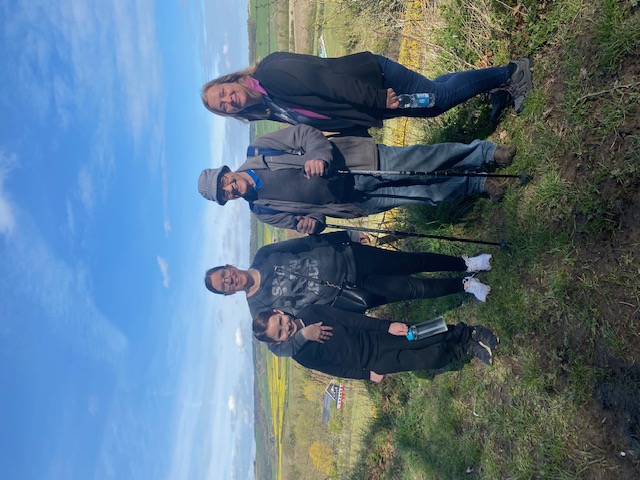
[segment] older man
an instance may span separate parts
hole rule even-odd
[[[477,140],[469,144],[453,143],[392,147],[376,144],[370,136],[334,136],[327,138],[317,129],[304,125],[297,125],[262,136],[254,140],[247,153],[247,161],[234,173],[226,165],[216,169],[206,169],[201,173],[198,184],[199,192],[207,199],[223,205],[228,201],[243,198],[248,201],[252,212],[261,221],[282,228],[295,229],[302,233],[318,233],[325,228],[325,217],[354,218],[381,212],[401,205],[420,204],[432,205],[476,193],[486,193],[495,201],[501,200],[506,187],[504,179],[477,177],[415,177],[336,174],[335,169],[400,171],[407,170],[434,172],[453,169],[478,171],[493,165],[503,167],[510,164],[517,150],[512,146],[499,146],[491,142]]]

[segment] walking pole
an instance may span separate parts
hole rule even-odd
[[[381,233],[398,236],[408,236],[420,238],[429,238],[449,241],[470,243],[499,246],[502,249],[506,248],[507,244],[503,239],[498,242],[493,242],[481,240],[477,240],[462,238],[427,234],[404,232],[393,230],[386,230],[363,227],[356,227],[331,224],[326,224],[326,227],[331,228],[341,229],[349,231],[356,231],[370,233]]]
[[[520,180],[521,185],[527,184],[530,178],[524,171],[519,174],[504,174],[482,173],[476,173],[474,172],[468,173],[445,171],[426,172],[420,171],[395,171],[373,170],[346,170],[340,169],[335,172],[344,175],[353,175],[357,174],[362,175],[383,176],[388,175],[413,176],[422,176],[438,178],[441,177],[477,177],[500,178],[516,178]]]

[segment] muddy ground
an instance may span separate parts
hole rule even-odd
[[[614,472],[601,470],[589,477],[601,479],[640,478],[640,158],[640,83],[640,56],[624,57],[618,72],[610,75],[585,75],[584,81],[588,91],[601,94],[582,100],[592,109],[596,127],[607,105],[617,104],[626,112],[622,124],[607,132],[604,118],[602,124],[605,129],[591,128],[577,129],[584,147],[579,153],[567,148],[559,162],[563,178],[571,184],[583,189],[597,185],[599,204],[583,211],[577,211],[574,225],[564,227],[574,229],[574,240],[580,260],[572,275],[574,279],[586,278],[598,286],[584,300],[596,317],[598,328],[611,329],[625,339],[616,346],[597,341],[585,341],[594,338],[594,332],[585,331],[585,326],[580,318],[568,318],[558,327],[569,333],[570,347],[601,376],[592,393],[592,399],[586,406],[594,422],[584,431],[585,439],[621,470]],[[550,105],[561,105],[567,93],[562,70],[549,84]],[[585,38],[575,53],[595,62],[597,57],[592,38]],[[566,128],[563,111],[553,108],[548,119],[558,132]],[[549,342],[560,342],[559,338],[548,338],[540,347],[540,358],[548,356]],[[588,72],[597,70],[587,61],[583,71]],[[565,358],[569,369],[570,360]]]

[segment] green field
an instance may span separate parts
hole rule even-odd
[[[249,6],[250,28],[253,24],[255,28],[254,46],[252,45],[254,57],[249,59],[255,61],[263,58],[270,53],[279,50],[288,50],[288,43],[289,33],[287,21],[282,22],[278,22],[279,12],[284,12],[288,11],[288,2],[281,1],[273,2],[266,0],[249,0]]]
[[[470,141],[478,137],[517,145],[519,152],[508,173],[528,172],[534,180],[524,187],[510,186],[503,202],[497,205],[485,199],[432,208],[404,209],[397,220],[405,229],[471,238],[506,239],[509,249],[494,250],[494,268],[480,279],[493,287],[486,305],[459,296],[401,304],[386,310],[385,315],[413,322],[444,312],[448,321],[490,325],[502,338],[492,368],[472,363],[461,370],[435,376],[421,372],[392,376],[365,390],[375,404],[376,418],[363,427],[343,417],[341,434],[363,431],[364,445],[355,468],[347,467],[346,441],[331,437],[334,472],[339,478],[418,479],[640,479],[640,328],[640,292],[636,283],[640,272],[640,120],[640,9],[637,1],[607,0],[496,1],[492,0],[382,0],[378,2],[338,2],[322,13],[327,53],[341,43],[347,51],[369,50],[387,55],[432,77],[447,72],[507,63],[508,59],[527,56],[533,59],[535,88],[519,116],[509,109],[497,126],[489,124],[487,104],[477,98],[435,119],[398,122],[384,134],[388,141],[419,142]],[[286,451],[296,462],[285,460],[284,478],[307,478],[295,466],[306,460],[310,478],[327,478],[310,462],[309,443],[299,426]],[[397,247],[408,250],[429,250],[456,255],[480,253],[481,247],[436,241],[406,241]],[[290,396],[302,402],[301,386],[292,382]],[[314,418],[293,421],[308,423],[306,430],[320,429]]]

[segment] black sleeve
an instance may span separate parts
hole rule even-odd
[[[386,109],[386,89],[378,88],[351,75],[343,74],[306,60],[303,58],[291,57],[275,59],[263,68],[261,74],[268,75],[272,86],[271,90],[276,89],[276,97],[279,93],[289,96],[307,96],[312,95],[335,102],[340,102],[358,107]]]
[[[318,345],[310,345],[308,344],[299,352],[293,356],[294,360],[304,367],[324,373],[328,375],[344,378],[361,379],[370,380],[370,371],[368,370],[354,368],[350,368],[318,362],[313,353],[313,347],[318,348]],[[323,344],[319,344],[320,348]]]
[[[285,252],[293,254],[310,251],[320,246],[346,244],[350,243],[350,237],[346,231],[339,231],[317,235],[313,235],[279,242],[263,246],[259,249],[254,258],[253,263],[255,263],[275,252]]]
[[[316,323],[321,321],[326,322],[327,318],[344,326],[349,328],[365,330],[378,331],[387,333],[391,322],[387,320],[383,320],[354,312],[349,312],[325,305],[320,305],[314,304],[306,307],[300,311],[298,316],[307,324]]]

